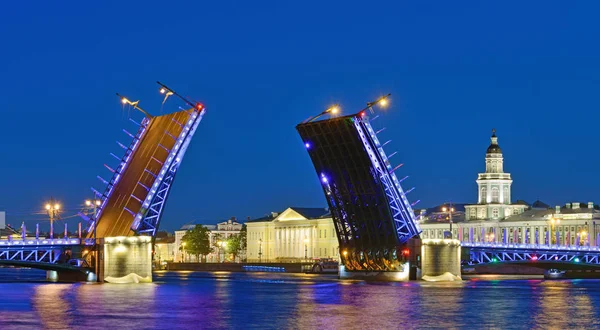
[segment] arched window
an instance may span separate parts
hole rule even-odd
[[[493,187],[491,193],[492,193],[491,195],[492,199],[492,203],[498,203],[499,197],[499,189],[497,187]]]
[[[503,197],[504,201],[502,201],[506,204],[510,204],[510,199],[508,186],[505,186],[504,188],[504,192]]]
[[[492,173],[497,173],[497,166],[496,162],[493,162],[491,163]]]
[[[487,201],[487,191],[486,187],[482,187],[481,190],[481,203],[486,203]]]

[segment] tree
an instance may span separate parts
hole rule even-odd
[[[234,260],[238,257],[240,253],[246,249],[246,240],[247,234],[246,225],[243,226],[239,234],[234,235],[230,236],[227,242],[227,246],[228,250],[233,256]]]
[[[182,242],[185,243],[185,252],[189,253],[196,256],[197,260],[200,260],[199,257],[201,254],[204,262],[207,255],[212,252],[212,247],[210,246],[209,235],[209,230],[205,227],[200,225],[196,225],[192,230],[188,230],[182,238]]]

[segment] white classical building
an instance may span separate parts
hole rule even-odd
[[[464,206],[464,213],[457,208],[452,214],[453,225],[452,230],[452,237],[465,242],[484,242],[538,244],[582,245],[596,245],[600,240],[600,212],[593,202],[584,203],[574,202],[552,208],[538,201],[530,206],[521,201],[511,205],[511,188],[512,180],[510,174],[503,171],[503,156],[494,130],[486,154],[486,173],[480,173],[477,180],[478,188],[477,204],[469,204]],[[445,208],[439,207],[429,210],[421,210],[419,215],[420,225],[423,231],[421,238],[444,238],[444,232],[449,231],[450,225],[450,214],[443,214],[453,207],[447,204]]]
[[[218,262],[224,258],[225,251],[218,247],[217,240],[225,240],[234,235],[239,235],[243,227],[243,224],[238,222],[236,218],[232,217],[231,219],[214,225],[204,225],[209,231],[209,237],[210,245],[214,247],[214,252],[207,255],[206,262]],[[175,252],[175,262],[197,262],[196,256],[190,255],[185,252],[185,248],[182,248],[182,239],[186,232],[193,229],[196,226],[202,224],[188,224],[183,226],[180,230],[175,231],[175,242],[174,246]],[[245,256],[244,252],[242,252],[239,257],[243,260]]]
[[[325,258],[338,258],[339,246],[332,219],[327,209],[323,208],[307,208],[291,207],[280,213],[273,213],[266,217],[247,221],[247,262],[286,262],[301,261],[306,259]]]

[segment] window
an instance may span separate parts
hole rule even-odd
[[[482,187],[481,190],[481,199],[480,197],[481,203],[486,203],[487,201],[487,189],[486,187]]]
[[[493,208],[492,211],[492,217],[494,218],[498,218],[499,216],[499,212],[498,208]]]
[[[509,204],[510,202],[508,187],[506,185],[504,188],[504,193],[503,200],[504,198],[504,203]]]
[[[499,199],[499,189],[497,187],[493,187],[491,192],[492,194],[491,198],[493,203],[498,203]]]
[[[519,209],[517,208],[513,208],[513,213],[512,211],[513,215],[518,215],[519,213]]]
[[[324,233],[324,238],[328,237],[327,236],[326,232],[327,233],[326,229],[325,228]]]

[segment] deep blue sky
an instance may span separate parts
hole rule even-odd
[[[211,223],[233,216],[255,217],[290,206],[326,206],[317,177],[294,125],[337,101],[347,113],[358,111],[366,102],[390,91],[393,95],[390,108],[374,125],[387,127],[381,138],[393,140],[387,152],[400,151],[393,161],[405,163],[399,176],[410,175],[404,187],[417,189],[408,196],[424,207],[447,201],[476,202],[476,174],[482,170],[491,129],[496,127],[505,158],[505,169],[513,174],[513,199],[542,200],[550,204],[600,200],[599,152],[600,24],[597,18],[600,2],[472,2],[274,1],[187,1],[146,1],[84,2],[9,1],[0,9],[0,110],[1,116],[0,210],[6,210],[9,224],[44,218],[33,215],[50,196],[58,197],[73,215],[81,201],[91,195],[89,187],[103,188],[95,178],[99,174],[110,177],[102,165],[112,161],[109,152],[120,152],[114,140],[126,140],[121,128],[131,128],[114,93],[119,92],[140,100],[143,107],[156,114],[161,110],[155,83],[157,79],[205,103],[208,111],[192,143],[174,185],[162,225],[169,230],[191,221]]]

